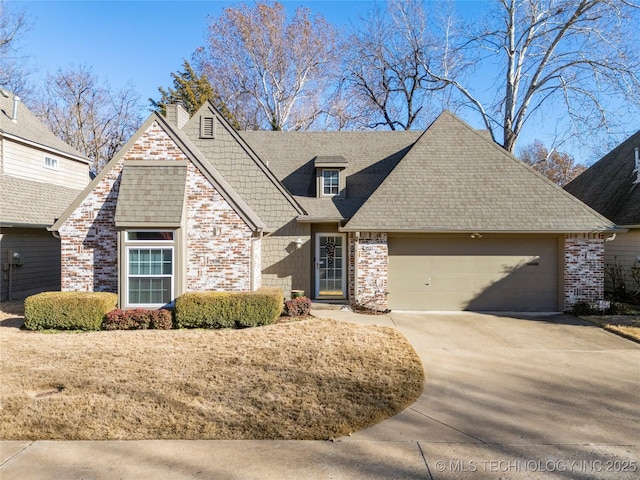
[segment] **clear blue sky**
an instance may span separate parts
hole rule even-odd
[[[238,3],[234,1],[108,1],[86,0],[79,1],[9,0],[12,8],[25,10],[30,25],[21,42],[21,53],[27,56],[27,62],[33,72],[32,79],[38,86],[48,73],[74,65],[87,65],[103,81],[108,81],[112,88],[117,89],[131,82],[146,106],[148,97],[159,99],[158,88],[171,86],[170,73],[180,70],[184,58],[189,59],[196,48],[204,44],[209,15],[218,16],[224,7]],[[357,20],[371,5],[371,0],[350,1],[324,0],[297,1],[293,0],[281,0],[287,8],[293,9],[300,5],[308,7],[315,13],[320,13],[330,22],[338,26]],[[484,0],[457,0],[456,5],[461,14],[479,18],[488,5]],[[520,137],[519,146],[527,145],[536,137],[548,143],[551,133],[542,128],[530,128]],[[590,161],[589,152],[574,151],[577,161]],[[464,118],[477,128],[483,127],[468,111]],[[634,128],[639,128],[636,119]]]

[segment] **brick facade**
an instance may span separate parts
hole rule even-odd
[[[105,291],[117,293],[118,285],[117,257],[118,253],[118,235],[113,225],[123,163],[122,159],[109,171],[75,210],[59,230],[61,241],[61,290],[66,291]]]
[[[388,286],[388,246],[386,233],[361,232],[358,239],[357,234],[349,233],[349,296],[352,303],[379,310],[386,310],[388,305],[386,293]]]
[[[602,234],[566,234],[564,241],[564,304],[565,310],[569,310],[576,302],[583,301],[592,302],[604,298],[604,238]]]
[[[248,291],[251,287],[251,253],[252,231],[192,163],[188,166],[186,199],[187,205],[187,226],[186,230],[187,246],[186,271],[186,291],[203,291],[207,290],[230,291]]]
[[[116,163],[108,165],[109,170],[104,174],[99,182],[69,217],[59,230],[62,253],[62,291],[107,291],[118,293],[118,232],[115,226],[115,215],[121,175],[125,160],[187,160],[186,156],[155,121]],[[207,290],[249,290],[251,286],[252,261],[260,262],[260,238],[253,238],[251,230],[219,193],[193,164],[188,163],[186,193],[186,231],[185,235],[186,255],[176,257],[177,267],[184,271],[186,291]],[[179,258],[184,258],[185,265],[179,265]],[[255,282],[259,286],[259,275]],[[255,248],[252,254],[252,240]]]

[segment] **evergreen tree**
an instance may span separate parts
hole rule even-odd
[[[162,87],[158,87],[161,97],[159,100],[149,99],[152,109],[162,114],[166,114],[166,106],[173,103],[181,103],[190,116],[194,114],[207,100],[211,100],[214,105],[231,124],[234,128],[238,129],[239,125],[205,75],[198,75],[188,61],[184,59],[183,66],[183,71],[170,73],[173,80],[173,87],[166,90]]]

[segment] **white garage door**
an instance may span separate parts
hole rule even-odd
[[[469,235],[391,235],[388,241],[389,252],[388,297],[390,309],[405,310],[542,311],[558,311],[559,276],[558,238],[554,236],[510,236],[486,234],[474,239]]]

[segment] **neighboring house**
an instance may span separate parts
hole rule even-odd
[[[603,297],[603,243],[614,224],[541,176],[493,143],[485,132],[478,132],[450,113],[444,112],[425,132],[236,132],[208,102],[190,120],[182,108],[172,104],[165,119],[155,112],[52,227],[62,238],[63,290],[107,290],[119,293],[121,307],[156,307],[169,303],[183,292],[202,290],[249,290],[264,285],[304,291],[312,299],[350,302],[394,309],[531,311],[561,311],[579,300],[593,300]]]
[[[616,266],[621,266],[628,292],[640,288],[630,276],[631,268],[640,266],[640,131],[638,131],[606,155],[566,186],[566,190],[627,231],[623,233],[618,233],[605,244],[605,263],[609,272]],[[611,275],[607,275],[607,289],[612,290]]]
[[[90,160],[58,138],[15,96],[0,89],[0,264],[2,268],[0,279],[0,300],[23,298],[34,293],[49,290],[60,290],[61,260],[59,239],[55,238],[47,229],[65,210],[89,182]]]

